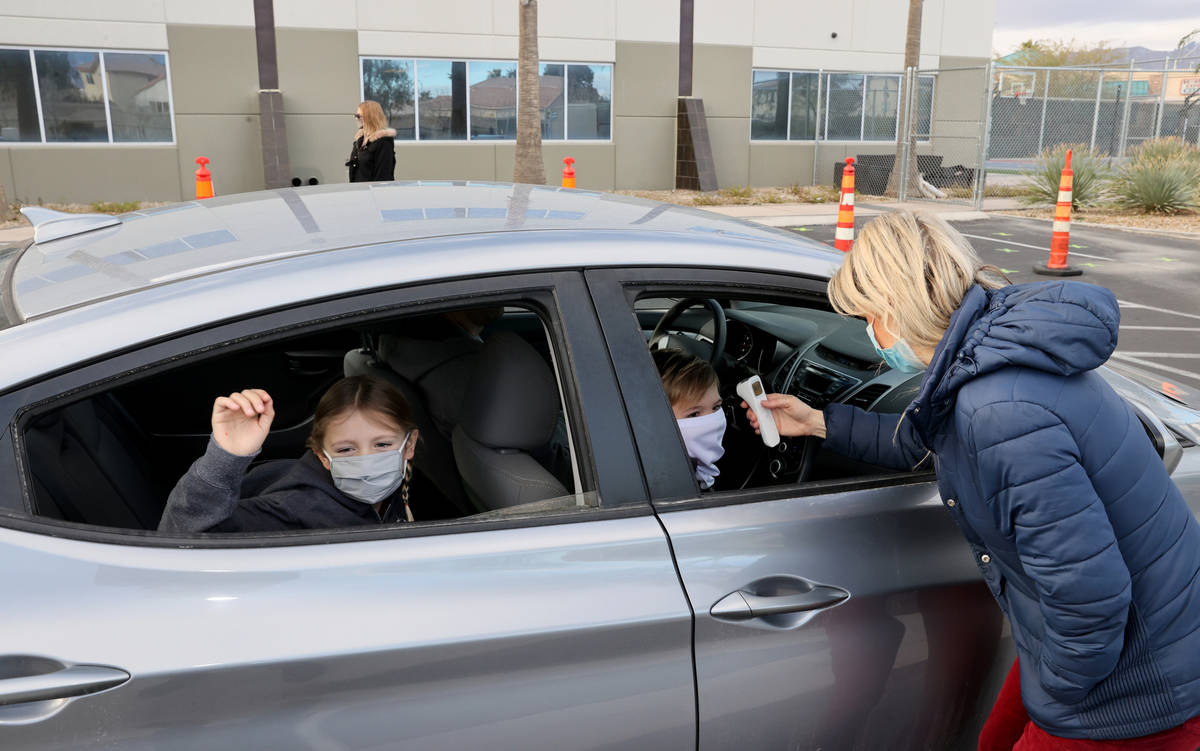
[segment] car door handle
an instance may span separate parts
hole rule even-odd
[[[74,665],[51,673],[0,679],[0,706],[32,702],[75,697],[97,692],[122,684],[130,678],[130,673],[115,668],[92,665]]]
[[[722,598],[711,607],[710,613],[713,617],[725,620],[745,620],[773,615],[817,610],[836,605],[849,597],[849,593],[839,588],[816,584],[809,591],[776,595],[758,595],[741,589]]]

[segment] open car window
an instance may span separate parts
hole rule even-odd
[[[542,311],[514,300],[415,313],[268,338],[258,345],[219,347],[181,357],[143,377],[131,376],[80,397],[50,402],[25,418],[20,427],[35,514],[45,518],[109,528],[156,531],[171,491],[208,446],[214,398],[247,388],[261,388],[271,394],[277,411],[268,436],[244,478],[243,491],[279,489],[300,459],[320,467],[306,443],[312,431],[317,403],[328,388],[345,376],[365,375],[388,384],[407,403],[420,436],[406,493],[415,527],[465,520],[510,520],[586,512],[602,507],[576,430],[565,404],[570,385]]]
[[[671,294],[669,290],[645,290],[638,295],[632,309],[647,344],[647,354],[662,349],[682,352],[695,359],[708,362],[717,376],[726,425],[721,441],[720,458],[713,462],[718,472],[710,489],[717,493],[823,481],[851,480],[896,475],[894,470],[863,463],[823,449],[819,440],[783,437],[776,447],[767,447],[749,423],[736,391],[737,383],[757,375],[767,392],[791,394],[818,410],[835,401],[878,413],[901,413],[915,396],[921,377],[889,369],[879,358],[860,319],[843,317],[826,308],[784,298],[728,297],[716,292],[710,299],[692,289],[686,294]],[[691,436],[695,431],[677,418],[681,443],[697,473],[698,488],[703,488],[705,480],[703,440]],[[670,383],[661,394],[669,405]],[[663,355],[656,354],[653,361],[663,363]]]

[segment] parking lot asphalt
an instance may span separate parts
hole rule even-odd
[[[1189,403],[1200,406],[1200,238],[1167,236],[1092,227],[1074,222],[1071,228],[1068,264],[1082,270],[1084,274],[1073,279],[1109,287],[1120,300],[1122,318],[1118,346],[1112,359],[1142,368],[1178,388]],[[1014,283],[1053,279],[1033,273],[1032,266],[1048,260],[1051,231],[1050,222],[991,214],[988,219],[950,223],[965,235],[985,262],[1001,267]],[[825,244],[833,245],[833,225],[788,228]],[[855,221],[859,229],[867,220]]]

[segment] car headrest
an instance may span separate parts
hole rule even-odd
[[[558,423],[559,393],[554,375],[540,354],[518,335],[502,331],[494,334],[485,342],[474,364],[474,370],[467,388],[460,425],[468,436],[490,448],[528,450],[546,445]]]

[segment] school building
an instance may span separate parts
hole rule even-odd
[[[575,157],[579,188],[661,189],[674,187],[679,96],[681,6],[693,8],[692,96],[701,100],[719,186],[832,183],[835,163],[850,155],[894,153],[900,115],[907,2],[900,0],[843,0],[832,4],[790,0],[539,0],[539,103],[547,181],[557,183],[563,156]],[[191,199],[196,156],[208,156],[218,195],[266,188],[254,0],[40,0],[36,3],[0,0],[0,180],[9,199],[28,203]],[[344,182],[357,102],[365,98],[380,101],[396,131],[397,179],[512,180],[515,145],[518,1],[510,0],[273,0],[278,78],[291,174],[302,183]],[[995,0],[925,0],[919,85],[914,104],[920,152],[975,169],[984,116]]]

